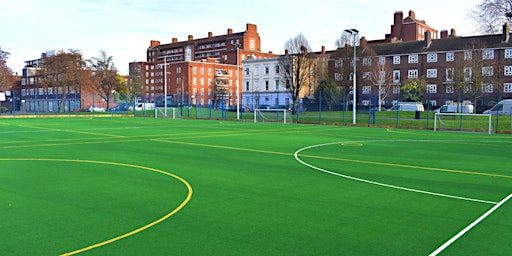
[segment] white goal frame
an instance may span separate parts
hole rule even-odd
[[[285,109],[254,109],[254,122],[257,123],[258,121],[258,113],[263,112],[283,112],[283,123],[286,124],[287,122],[287,110]]]
[[[176,119],[176,108],[172,107],[167,107],[167,112],[166,114],[166,108],[164,107],[159,107],[155,108],[155,118],[169,118]],[[167,114],[167,116],[165,115]]]
[[[488,119],[488,134],[492,134],[493,133],[492,124],[492,115],[490,114],[481,114],[461,113],[435,113],[434,120],[434,131],[439,131],[441,130],[439,124],[439,122],[442,120],[438,117],[443,116],[455,116],[453,117],[462,116],[470,116],[487,117]]]

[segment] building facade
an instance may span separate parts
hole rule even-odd
[[[179,41],[175,37],[170,44],[162,44],[158,41],[151,41],[147,53],[147,61],[140,64],[142,69],[142,90],[141,97],[147,101],[161,101],[167,93],[168,104],[190,104],[203,106],[228,107],[241,103],[241,87],[242,79],[241,75],[242,61],[249,58],[265,58],[275,56],[272,52],[266,53],[261,52],[261,43],[256,24],[246,24],[246,31],[235,33],[230,28],[225,35],[215,36],[209,32],[207,37],[196,39],[190,34],[186,41]]]
[[[424,83],[423,102],[434,107],[453,102],[470,102],[475,105],[477,112],[481,112],[493,105],[499,98],[512,98],[512,43],[510,39],[510,25],[504,24],[503,34],[467,37],[445,37],[438,39],[431,39],[429,32],[425,32],[424,40],[418,41],[372,44],[367,43],[363,37],[357,49],[357,94],[358,104],[367,105],[374,102],[376,98],[382,98],[384,105],[389,105],[403,98],[403,86],[410,81],[416,80]],[[346,91],[351,91],[352,48],[346,47],[339,49],[331,55],[331,61],[329,67],[332,76],[339,87]]]

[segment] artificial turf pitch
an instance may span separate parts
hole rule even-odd
[[[452,242],[439,251],[439,255],[512,255],[512,200],[506,200],[512,192],[512,136],[500,134],[462,133],[313,125],[236,122],[209,120],[177,120],[127,117],[0,119],[0,251],[5,255],[428,255],[453,238]]]

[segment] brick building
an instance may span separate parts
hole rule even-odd
[[[510,25],[504,24],[502,34],[466,37],[449,36],[445,34],[439,39],[432,39],[429,32],[425,32],[424,39],[419,41],[369,44],[363,36],[357,49],[357,94],[358,104],[367,105],[375,101],[375,94],[379,95],[379,84],[384,105],[389,105],[403,97],[402,86],[411,80],[423,80],[426,84],[423,101],[426,105],[428,100],[433,107],[453,102],[470,102],[474,104],[477,112],[481,112],[493,105],[500,98],[512,98],[512,43],[510,39]],[[352,48],[346,47],[339,49],[331,55],[329,70],[336,83],[347,92],[351,92]]]
[[[171,43],[163,44],[159,41],[152,40],[147,50],[147,61],[136,64],[130,64],[134,67],[139,65],[142,70],[141,77],[143,90],[141,94],[142,100],[161,102],[166,91],[169,104],[191,104],[204,106],[215,105],[231,106],[236,105],[237,100],[241,100],[241,69],[242,61],[249,58],[264,58],[276,56],[271,52],[267,53],[261,52],[261,43],[256,24],[246,24],[246,31],[234,33],[232,29],[228,29],[226,34],[217,36],[209,32],[207,37],[196,39],[191,35],[183,42],[174,37]]]
[[[433,40],[438,38],[438,31],[427,24],[425,20],[417,19],[414,11],[410,10],[408,14],[409,16],[405,18],[402,11],[398,11],[394,13],[393,22],[394,22],[391,26],[390,34],[385,34],[385,39],[379,40],[370,41],[369,43],[387,43],[396,42],[417,41],[425,39],[425,33],[429,32]],[[452,34],[454,34],[456,30],[452,30]]]

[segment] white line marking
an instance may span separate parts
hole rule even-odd
[[[309,146],[298,150],[294,153],[295,159],[304,165],[319,171],[329,174],[353,180],[371,184],[385,187],[407,191],[412,192],[425,194],[455,199],[482,203],[491,204],[495,205],[497,202],[490,201],[471,198],[462,197],[453,195],[444,194],[421,190],[404,187],[383,183],[364,179],[342,174],[330,171],[314,166],[303,161],[297,156],[301,151],[316,147],[324,146],[329,145],[341,143],[342,142],[335,142],[333,143],[328,143]],[[369,142],[390,142],[388,141],[357,141],[358,143]]]
[[[484,214],[477,219],[472,223],[458,233],[429,255],[430,256],[435,256],[437,255],[449,246],[467,232],[491,214],[500,207],[511,198],[512,198],[512,194],[511,194],[505,198]]]

